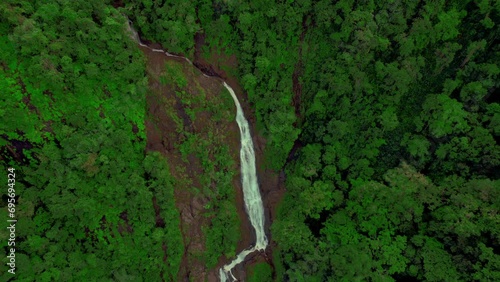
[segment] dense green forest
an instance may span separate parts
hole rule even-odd
[[[500,104],[499,92],[500,56],[500,3],[493,1],[305,1],[210,1],[174,2],[126,1],[125,9],[147,39],[164,44],[167,49],[191,56],[193,52],[193,38],[196,33],[205,34],[205,53],[214,48],[237,56],[239,77],[255,110],[259,130],[268,140],[266,151],[268,167],[285,170],[287,191],[280,207],[278,219],[272,224],[272,235],[278,246],[274,258],[276,281],[390,281],[394,280],[463,281],[494,281],[500,279],[500,181]]]
[[[256,119],[258,133],[268,140],[264,151],[267,168],[286,174],[286,193],[278,208],[278,216],[272,224],[273,268],[259,263],[250,268],[248,281],[349,281],[500,281],[500,2],[484,0],[426,1],[306,1],[224,1],[220,0],[172,1],[32,1],[9,0],[0,2],[0,141],[3,172],[10,166],[17,167],[17,281],[101,281],[105,280],[134,281],[178,281],[180,264],[186,247],[180,228],[181,219],[173,196],[180,183],[170,172],[172,164],[161,154],[145,150],[148,84],[145,58],[126,32],[126,14],[144,39],[160,43],[166,50],[193,58],[196,46],[195,36],[203,35],[202,55],[208,60],[215,55],[235,55],[239,65],[233,72],[243,87]],[[221,191],[224,202],[208,205],[208,214],[221,219],[204,227],[208,249],[202,257],[208,267],[215,267],[219,255],[233,256],[237,234],[223,235],[220,230],[233,229],[238,220],[228,213],[216,216],[219,210],[234,211],[232,191]],[[179,132],[186,140],[175,149],[200,155],[213,177],[200,179],[229,182],[228,175],[216,173],[203,149],[195,149],[188,143],[199,137],[190,132]],[[166,226],[156,223],[153,196]],[[233,163],[220,160],[220,165],[229,176]],[[228,158],[227,148],[219,143],[220,159]],[[3,265],[2,280],[12,278]],[[3,229],[0,236],[5,243],[9,233]],[[232,226],[222,225],[228,217]],[[1,217],[8,218],[4,208]]]
[[[217,133],[234,120],[233,100],[220,84],[214,89],[205,89],[194,76],[194,69],[185,72],[180,63],[163,64],[157,74],[128,32],[126,19],[120,11],[101,1],[41,1],[25,2],[11,1],[0,4],[0,74],[1,124],[0,139],[2,168],[6,174],[9,167],[16,168],[16,281],[159,281],[175,281],[199,264],[204,268],[213,269],[221,256],[234,257],[240,236],[233,184],[236,159],[230,151],[225,136]],[[187,198],[201,198],[203,212],[197,215],[197,233],[181,219],[175,196],[183,192]],[[157,149],[148,149],[145,120],[150,121],[153,133],[159,130],[173,141],[176,154],[161,155]],[[148,111],[147,98],[155,101],[167,118],[154,116]],[[2,264],[2,282],[14,278]],[[192,154],[200,164],[197,175],[190,163]],[[1,215],[7,220],[7,188]],[[7,243],[8,229],[1,229],[0,238]],[[179,101],[181,113],[176,112],[175,100]],[[202,125],[201,114],[210,121]],[[182,259],[190,269],[181,269]],[[157,83],[162,87],[154,89],[150,85]],[[189,129],[195,126],[202,128],[196,131]],[[209,189],[217,182],[217,189]],[[196,244],[204,247],[189,248]],[[170,126],[164,129],[166,120]],[[189,124],[183,124],[184,117]]]
[[[173,180],[169,173],[167,162],[157,153],[144,154],[145,142],[144,122],[146,107],[145,60],[137,46],[124,31],[126,21],[118,11],[102,1],[3,1],[0,5],[0,61],[1,137],[3,172],[10,166],[16,168],[17,221],[16,228],[16,281],[157,281],[161,273],[166,280],[175,280],[183,252],[183,241],[179,228],[179,216],[173,200]],[[151,200],[155,195],[167,228],[159,228],[155,222],[155,211]],[[3,262],[1,281],[7,281],[14,277]],[[9,235],[3,227],[0,236],[5,243]],[[2,220],[7,219],[6,208],[2,208]]]

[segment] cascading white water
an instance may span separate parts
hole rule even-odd
[[[237,109],[236,120],[240,130],[241,140],[240,156],[241,164],[241,175],[245,207],[251,223],[256,232],[256,243],[252,248],[244,250],[229,264],[219,270],[221,282],[227,282],[229,273],[233,279],[236,280],[231,271],[234,267],[243,261],[247,255],[257,250],[262,251],[267,247],[268,242],[264,230],[264,212],[263,205],[257,180],[255,161],[255,155],[248,122],[245,117],[240,104],[232,88],[225,82],[223,84],[230,93],[235,103]]]
[[[236,117],[236,121],[240,129],[241,141],[240,155],[241,165],[241,175],[243,192],[246,211],[249,217],[250,222],[255,231],[256,237],[256,242],[254,246],[239,253],[235,259],[230,263],[226,265],[219,270],[220,278],[221,282],[227,282],[230,278],[237,280],[232,273],[232,269],[246,258],[247,255],[255,251],[262,251],[266,249],[268,242],[264,229],[265,220],[264,217],[264,210],[257,179],[255,160],[255,155],[252,138],[251,139],[250,128],[240,104],[234,91],[226,82],[223,82],[224,87],[229,91],[234,101],[237,110]],[[155,52],[163,53],[168,56],[182,58],[191,64],[193,63],[187,58],[171,54],[163,50],[152,48],[142,43],[137,33],[133,28],[129,20],[129,30],[135,40],[139,45],[147,48]]]

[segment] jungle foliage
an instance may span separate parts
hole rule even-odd
[[[500,279],[500,201],[500,145],[500,78],[500,5],[498,1],[307,1],[192,1],[180,4],[175,1],[160,1],[152,4],[139,0],[126,2],[125,8],[130,17],[140,19],[146,5],[161,20],[142,21],[138,26],[145,31],[172,29],[180,23],[186,23],[183,35],[176,41],[166,33],[155,33],[150,37],[167,47],[191,56],[194,46],[180,40],[201,33],[206,35],[206,51],[217,45],[238,58],[238,76],[254,109],[260,131],[268,140],[266,151],[268,167],[285,170],[287,191],[272,229],[273,238],[279,246],[275,261],[279,281],[353,281],[357,280],[390,281],[411,279],[433,281],[494,281]]]
[[[167,112],[176,124],[174,133],[186,137],[175,146],[183,158],[184,164],[171,168],[173,161],[158,153],[146,151],[145,119],[152,119],[146,113],[146,98],[154,91],[148,88],[144,56],[130,36],[124,15],[108,4],[97,1],[9,1],[0,4],[0,91],[1,107],[0,141],[2,168],[15,167],[17,174],[17,269],[15,278],[19,281],[69,281],[73,280],[90,281],[126,280],[131,281],[175,281],[179,280],[181,261],[200,260],[208,268],[214,268],[221,256],[231,257],[235,255],[237,242],[240,238],[240,223],[235,204],[235,193],[232,182],[236,169],[229,147],[217,128],[206,126],[202,135],[187,131],[174,108]],[[229,93],[222,93],[213,101],[207,99],[200,85],[196,83],[197,96],[188,91],[188,81],[180,63],[165,64],[159,82],[172,90],[191,121],[203,111],[217,123],[234,121],[233,103]],[[174,198],[174,190],[198,188],[196,196],[206,199],[207,203],[203,208],[202,245],[196,254],[186,251],[191,239],[183,237],[179,213]],[[188,155],[194,155],[200,162],[203,171],[195,179],[203,187],[192,187],[194,180],[174,176],[169,172],[189,168]],[[12,278],[3,263],[2,280]],[[9,230],[2,229],[0,237],[6,240]]]
[[[9,166],[16,168],[16,220],[16,281],[157,281],[161,276],[168,281],[176,280],[184,248],[179,216],[173,197],[175,182],[170,175],[167,161],[157,153],[145,153],[145,131],[144,127],[146,82],[143,55],[126,32],[126,19],[112,7],[100,1],[1,1],[0,6],[0,93],[1,107],[0,139],[2,166],[4,173]],[[2,282],[13,278],[2,262]],[[0,238],[7,243],[7,229],[1,228]],[[153,197],[160,208],[155,216]],[[6,209],[2,208],[2,217],[7,219]],[[163,218],[163,224],[154,219]]]
[[[500,46],[500,1],[443,1],[324,1],[221,1],[217,0],[177,1],[127,0],[119,11],[128,15],[145,39],[161,43],[167,50],[193,57],[196,33],[205,34],[205,54],[214,47],[238,58],[238,77],[256,114],[259,131],[267,140],[265,156],[269,168],[285,171],[287,191],[270,230],[278,246],[274,254],[276,281],[412,281],[500,281]],[[123,32],[124,19],[111,5],[96,1],[3,1],[0,5],[0,96],[2,100],[0,142],[4,165],[24,164],[18,184],[20,206],[19,239],[19,279],[28,280],[35,275],[46,281],[79,278],[150,281],[161,272],[166,280],[174,280],[183,249],[178,216],[171,195],[175,183],[158,154],[144,155],[144,62],[137,48]],[[170,219],[164,228],[155,226],[152,194],[161,199],[162,217]],[[257,266],[254,274],[269,277],[268,267]],[[162,263],[164,243],[169,244],[166,263]],[[146,240],[137,240],[135,234],[148,235]],[[228,253],[231,247],[219,242]],[[212,238],[223,238],[214,231]]]

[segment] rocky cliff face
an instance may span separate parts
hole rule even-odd
[[[233,203],[236,208],[239,220],[238,228],[241,235],[237,243],[236,253],[247,247],[255,241],[254,234],[245,212],[239,170],[239,130],[234,120],[235,108],[228,93],[223,92],[222,82],[218,77],[222,78],[234,89],[251,124],[254,140],[261,191],[265,207],[266,225],[268,236],[270,223],[275,216],[275,207],[283,193],[282,182],[276,173],[265,169],[262,157],[266,141],[255,132],[255,121],[251,110],[236,79],[227,75],[216,62],[224,61],[226,66],[236,69],[236,61],[234,57],[224,59],[212,57],[213,63],[203,60],[197,51],[193,65],[180,58],[169,57],[145,47],[140,47],[147,59],[147,68],[149,83],[149,91],[147,103],[149,117],[146,122],[147,134],[147,150],[159,151],[167,158],[172,173],[177,179],[175,190],[176,204],[181,216],[181,227],[184,237],[185,252],[179,274],[179,281],[218,281],[218,268],[232,259],[220,253],[216,267],[208,269],[205,256],[206,250],[206,228],[211,228],[210,210],[205,207],[217,198],[211,198],[209,190],[217,190],[218,183],[211,182],[206,188],[207,171],[205,161],[196,152],[196,148],[187,149],[186,143],[191,136],[196,136],[197,142],[208,145],[202,149],[216,152],[219,147],[227,145],[234,165],[231,169],[234,174],[232,181],[235,196]],[[245,278],[245,266],[256,262],[265,261],[271,264],[273,242],[265,254],[250,256],[243,265],[235,269],[235,277]],[[216,158],[213,152],[209,157],[209,162]]]

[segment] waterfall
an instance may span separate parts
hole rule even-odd
[[[263,251],[267,248],[268,242],[264,228],[265,223],[263,202],[262,201],[258,184],[255,161],[255,154],[249,124],[244,115],[244,113],[233,89],[225,82],[223,82],[224,87],[229,91],[234,101],[237,110],[236,119],[240,132],[241,138],[240,158],[241,164],[241,176],[245,207],[247,213],[251,224],[255,230],[256,238],[256,242],[254,246],[244,250],[238,254],[236,258],[230,263],[223,266],[219,271],[221,282],[226,282],[231,278],[237,280],[232,273],[232,269],[246,258],[247,255],[255,251]],[[192,62],[187,58],[171,54],[164,50],[151,48],[141,42],[137,32],[133,29],[131,21],[129,20],[128,29],[132,37],[139,45],[147,48],[155,52],[163,53],[167,56],[182,58],[192,65]]]
[[[226,265],[218,271],[222,282],[228,281],[228,275],[231,275],[232,279],[236,280],[231,271],[237,265],[243,261],[247,255],[257,250],[262,252],[266,248],[268,243],[264,229],[264,210],[259,188],[257,178],[255,162],[255,155],[248,122],[245,117],[240,104],[232,88],[225,82],[223,84],[230,93],[233,99],[237,109],[236,120],[240,130],[241,140],[240,156],[241,164],[241,176],[245,206],[247,214],[256,234],[256,242],[253,247],[242,251],[231,263]]]

